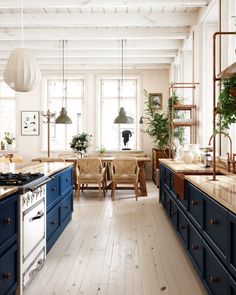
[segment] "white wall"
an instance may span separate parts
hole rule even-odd
[[[43,119],[40,115],[40,136],[21,136],[21,111],[43,111],[43,97],[45,94],[44,84],[47,77],[59,77],[50,72],[51,73],[43,74],[43,82],[35,88],[32,92],[26,93],[16,93],[17,101],[17,132],[16,136],[17,142],[16,152],[22,155],[25,160],[29,161],[33,158],[40,156],[45,156],[47,155],[46,151],[42,151],[42,124]],[[96,77],[100,75],[111,74],[120,75],[120,70],[117,71],[113,70],[90,70],[86,71],[82,71],[74,73],[68,73],[66,78],[82,76],[85,78],[85,129],[89,134],[93,134],[96,142],[96,102],[97,98]],[[144,115],[145,103],[145,98],[142,93],[143,89],[145,89],[149,92],[154,92],[163,93],[163,98],[164,110],[167,106],[169,77],[169,70],[125,70],[125,75],[138,75],[140,79],[139,99],[140,99],[140,115]],[[142,150],[151,157],[151,150],[155,145],[149,135],[141,132],[140,137],[140,145]],[[151,164],[147,164],[147,174],[150,179],[151,177]],[[97,147],[94,143],[94,147],[89,150],[91,151]],[[145,129],[145,123],[142,128]]]

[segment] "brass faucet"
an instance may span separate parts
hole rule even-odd
[[[216,136],[216,134],[223,134],[227,137],[228,137],[230,144],[230,151],[231,152],[227,153],[228,160],[227,158],[228,168],[229,173],[230,171],[230,166],[231,162],[233,165],[233,169],[235,174],[235,157],[232,153],[232,140],[228,133],[216,131],[215,134],[212,134],[209,140],[208,146],[209,144],[210,146],[212,138]]]

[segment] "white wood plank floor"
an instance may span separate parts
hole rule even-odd
[[[80,200],[75,199],[73,219],[48,255],[47,260],[43,268],[23,294],[30,295],[46,294],[62,295],[66,294],[101,295],[156,295],[160,294],[185,295],[198,295],[207,293],[181,243],[175,233],[163,210],[162,205],[158,203],[158,191],[152,182],[148,182],[148,197],[142,197],[136,202],[132,191],[117,191],[116,200],[112,203],[109,191],[104,201],[98,200],[96,191],[88,191],[81,194]]]

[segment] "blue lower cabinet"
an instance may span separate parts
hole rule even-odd
[[[203,245],[202,238],[191,224],[189,224],[188,229],[188,240],[189,238],[188,246],[188,250],[190,255],[198,272],[201,274],[203,269]]]
[[[14,294],[15,291],[17,287],[17,283],[18,279],[17,277],[18,269],[18,249],[17,244],[14,244],[8,251],[1,254],[0,257],[0,294]]]
[[[228,295],[236,295],[236,282],[229,274],[228,279]]]
[[[211,249],[204,242],[203,247],[203,279],[208,289],[209,294],[219,295],[226,294],[227,294],[228,280],[228,275],[226,270]]]
[[[203,201],[203,232],[204,236],[214,249],[219,257],[221,258],[224,263],[226,263],[227,251],[227,211],[221,206],[209,198],[205,197]]]
[[[60,206],[60,223],[63,223],[66,218],[73,210],[73,194],[72,192],[70,193],[61,201]]]
[[[164,204],[163,204],[166,211],[169,216],[170,214],[171,202],[171,198],[169,194],[165,188],[164,193]]]
[[[230,213],[228,215],[228,267],[232,274],[236,277],[236,216]]]
[[[177,229],[180,236],[185,246],[187,247],[188,237],[188,224],[187,219],[184,214],[180,211],[178,213],[178,225]]]
[[[52,179],[51,181],[47,183],[47,196],[46,201],[47,211],[51,210],[51,208],[57,204],[60,200],[60,178],[58,174],[55,175],[51,177]]]
[[[62,197],[66,195],[66,194],[72,190],[73,186],[73,169],[71,168],[69,168],[65,170],[65,171],[60,174],[60,193]]]
[[[178,210],[177,206],[174,201],[171,201],[171,203],[170,216],[175,228],[177,228],[178,218]]]

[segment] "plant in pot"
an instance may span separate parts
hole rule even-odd
[[[72,137],[72,143],[71,141],[70,146],[73,150],[75,152],[80,156],[83,156],[86,152],[92,137],[93,136],[88,134],[88,133],[83,132],[79,134]]]
[[[11,134],[13,133],[7,132],[5,132],[4,140],[7,142],[8,148],[9,149],[11,149],[13,145],[13,141],[14,143],[15,137]]]
[[[232,76],[223,78],[221,82],[222,89],[221,89],[217,104],[216,113],[219,114],[218,119],[217,126],[219,127],[219,131],[229,130],[231,124],[236,123],[236,75]]]

